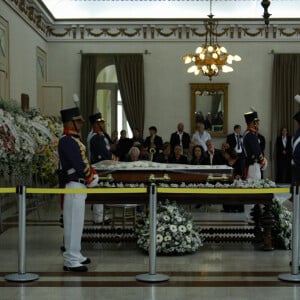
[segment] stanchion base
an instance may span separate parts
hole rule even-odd
[[[285,281],[296,282],[300,282],[300,274],[295,275],[290,273],[285,273],[287,274],[279,274],[278,277],[280,280]]]
[[[140,281],[149,282],[160,282],[167,281],[169,280],[169,276],[164,274],[152,274],[146,273],[148,274],[141,274],[136,276],[136,280]]]
[[[40,278],[38,274],[30,273],[18,274],[20,273],[12,273],[14,274],[9,274],[4,277],[7,281],[21,282],[25,282],[34,281]]]

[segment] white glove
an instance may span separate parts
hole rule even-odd
[[[265,171],[267,169],[268,163],[267,159],[265,157],[264,160],[264,164],[261,169],[263,171]]]
[[[98,174],[94,174],[93,179],[88,185],[87,183],[87,187],[89,188],[92,188],[98,186],[99,177]]]

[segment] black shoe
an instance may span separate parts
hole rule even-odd
[[[65,252],[66,250],[64,246],[61,246],[60,249],[62,252]]]
[[[90,258],[85,258],[87,259],[82,262],[81,263],[81,264],[86,265],[86,264],[90,264],[91,262]]]
[[[89,269],[85,266],[71,267],[64,266],[63,269],[64,271],[75,272],[87,272],[88,270]]]

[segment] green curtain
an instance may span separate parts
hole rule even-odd
[[[88,118],[94,111],[95,102],[96,94],[95,88],[96,82],[96,73],[97,55],[91,54],[83,54],[81,58],[80,89],[80,110],[82,115],[85,120],[84,126],[83,126],[81,134],[83,142],[85,143],[87,138],[88,133],[90,129],[89,119]]]
[[[272,112],[271,127],[272,129],[271,144],[274,150],[271,152],[274,159],[272,159],[275,166],[275,156],[276,158],[275,148],[276,138],[280,133],[281,127],[286,127],[288,130],[290,135],[294,135],[296,128],[296,123],[293,119],[293,115],[300,109],[300,105],[294,101],[295,94],[300,94],[300,54],[274,54],[272,85]],[[276,170],[273,166],[272,171],[272,175],[274,175]]]
[[[144,73],[143,54],[115,54],[114,57],[118,81],[120,91],[123,103],[123,107],[129,124],[131,129],[138,128],[142,131],[144,127],[145,111],[144,79]]]

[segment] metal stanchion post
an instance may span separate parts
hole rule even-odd
[[[17,189],[18,198],[19,206],[19,240],[18,263],[18,273],[9,274],[4,277],[8,281],[25,282],[37,280],[39,277],[39,275],[32,273],[26,273],[25,269],[26,261],[26,186],[18,186]]]
[[[169,276],[164,274],[156,274],[156,232],[157,214],[156,209],[157,211],[157,191],[156,184],[152,182],[150,185],[149,192],[149,202],[150,218],[149,216],[150,222],[150,234],[149,257],[149,273],[137,275],[136,279],[140,281],[153,282],[160,282],[169,280]]]
[[[299,237],[300,229],[299,231],[300,219],[300,213],[299,192],[299,185],[298,187],[294,186],[293,189],[293,211],[292,244],[292,272],[290,273],[283,274],[279,274],[278,278],[281,280],[285,281],[296,282],[300,282],[299,267]]]

